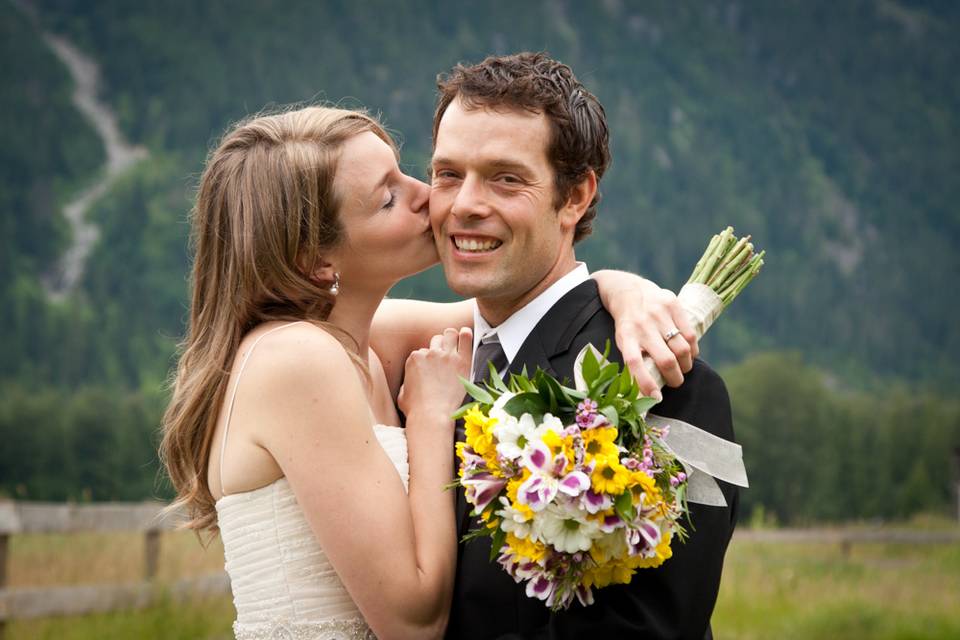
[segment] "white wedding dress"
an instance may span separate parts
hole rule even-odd
[[[229,576],[237,615],[233,628],[237,640],[346,640],[375,638],[314,535],[285,477],[252,491],[228,494],[215,503],[225,555],[225,567]],[[393,463],[405,486],[408,482],[407,444],[404,429],[376,424],[374,431],[379,442]],[[232,397],[221,450],[221,463],[233,405]],[[246,358],[237,377],[242,373]]]

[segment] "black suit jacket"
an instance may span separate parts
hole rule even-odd
[[[738,500],[736,487],[719,482],[729,506],[725,508],[691,505],[691,523],[684,523],[690,535],[686,543],[673,542],[673,557],[656,569],[639,569],[629,585],[616,585],[594,590],[595,604],[585,608],[575,601],[567,611],[552,614],[542,601],[525,596],[524,583],[518,584],[496,563],[489,561],[490,539],[486,537],[460,544],[453,604],[446,637],[450,639],[570,639],[595,637],[700,640],[712,638],[710,619],[719,588],[723,558],[735,524]],[[592,343],[602,351],[608,338],[611,342],[611,360],[622,361],[614,343],[614,322],[601,304],[595,281],[589,280],[566,294],[538,323],[510,365],[510,372],[520,372],[525,365],[531,375],[538,366],[557,378],[572,380],[574,359],[585,344]],[[732,441],[733,435],[729,399],[721,378],[699,359],[679,389],[664,388],[664,400],[651,410],[654,414],[680,419]],[[461,488],[457,497],[457,520],[460,536],[478,525],[468,514],[468,507]]]

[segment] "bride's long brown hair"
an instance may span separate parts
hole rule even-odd
[[[338,217],[340,203],[333,184],[342,145],[351,137],[370,130],[396,150],[392,139],[375,119],[362,112],[324,107],[309,107],[298,110],[256,117],[234,125],[208,157],[192,215],[192,297],[188,332],[180,347],[180,359],[172,382],[172,398],[163,418],[160,457],[178,494],[170,509],[184,508],[188,516],[187,527],[200,531],[217,529],[215,505],[207,480],[211,441],[228,383],[231,366],[244,335],[263,322],[306,320],[323,324],[335,302],[329,283],[310,278],[322,261],[323,254],[340,243],[344,232]]]

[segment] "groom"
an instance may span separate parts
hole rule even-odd
[[[614,326],[584,265],[575,260],[574,244],[590,234],[600,198],[598,183],[610,161],[604,108],[576,79],[569,67],[540,54],[523,54],[490,58],[475,66],[459,65],[439,81],[439,98],[435,115],[430,215],[448,285],[460,295],[475,297],[474,377],[484,374],[490,361],[501,371],[542,368],[555,377],[572,379],[573,359],[587,342],[602,348],[608,339],[613,343]],[[453,639],[510,638],[711,638],[710,617],[717,597],[724,554],[736,521],[737,495],[734,488],[721,482],[728,508],[692,505],[689,540],[673,544],[673,557],[660,568],[638,570],[631,583],[595,590],[596,603],[586,608],[574,602],[568,611],[552,614],[542,601],[533,599],[489,557],[490,543],[486,537],[460,545],[453,605],[446,637]],[[733,440],[729,401],[723,382],[704,362],[697,360],[680,388],[664,390],[664,399],[652,412],[688,422],[726,439]],[[476,525],[459,490],[457,511],[460,536]],[[668,337],[674,327],[662,327]],[[610,358],[621,359],[615,348]]]

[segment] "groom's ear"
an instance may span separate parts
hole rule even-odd
[[[573,232],[577,224],[592,203],[597,191],[598,185],[596,174],[591,168],[585,177],[571,189],[566,201],[558,213],[563,230]]]

